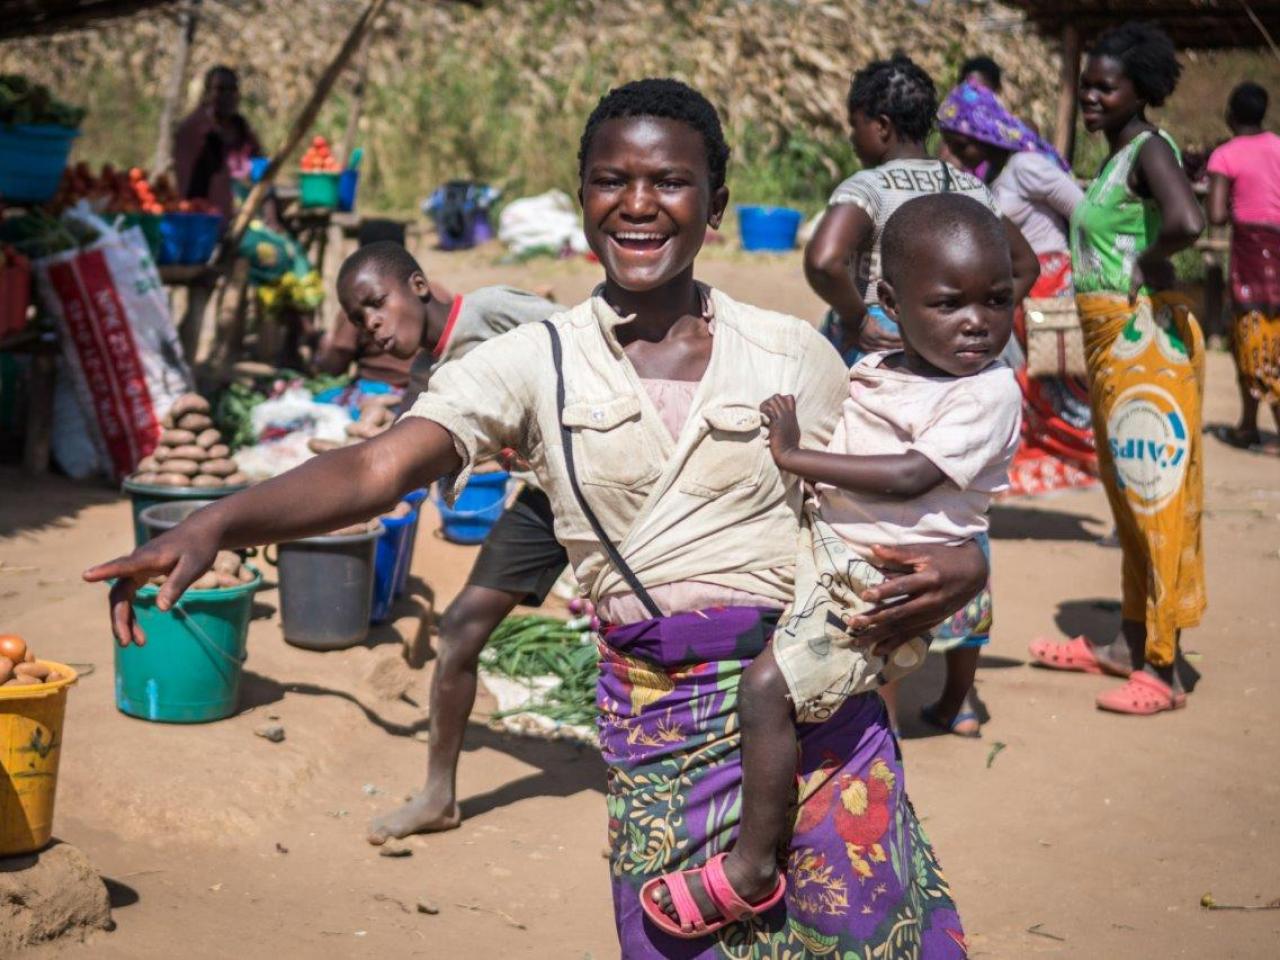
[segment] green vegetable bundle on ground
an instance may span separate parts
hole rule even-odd
[[[595,690],[597,671],[597,653],[587,618],[568,621],[537,615],[519,615],[506,618],[494,632],[482,656],[482,664],[486,672],[518,680],[553,677],[560,681],[528,705],[499,715],[528,712],[539,714],[557,722],[573,725],[592,725],[596,719]]]

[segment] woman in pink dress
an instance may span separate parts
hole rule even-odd
[[[1208,165],[1211,182],[1208,217],[1215,228],[1231,224],[1231,291],[1235,318],[1232,338],[1243,411],[1238,426],[1217,431],[1219,438],[1232,445],[1280,456],[1280,441],[1263,444],[1258,425],[1259,405],[1264,402],[1270,406],[1276,426],[1280,427],[1280,136],[1261,128],[1268,105],[1267,90],[1255,83],[1242,83],[1231,92],[1226,119],[1234,138],[1213,152]]]

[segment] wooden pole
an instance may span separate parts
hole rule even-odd
[[[182,100],[191,51],[198,23],[198,9],[202,0],[191,0],[179,10],[177,19],[174,58],[160,118],[157,143],[152,164],[152,175],[159,175],[169,171],[173,163],[172,147],[178,107]]]
[[[1070,164],[1073,158],[1078,103],[1077,90],[1081,61],[1081,41],[1079,29],[1075,24],[1069,23],[1063,27],[1060,81],[1060,87],[1055,130],[1055,147],[1064,159]]]
[[[332,87],[367,33],[374,20],[386,5],[387,0],[370,0],[364,11],[356,21],[333,60],[321,75],[310,97],[296,119],[283,144],[273,155],[259,182],[254,185],[232,224],[213,256],[213,263],[226,262],[233,259],[241,238],[265,197],[278,170],[308,132]]]
[[[345,134],[340,155],[344,168],[348,167],[358,134],[358,125],[361,117],[369,64],[369,45],[366,41],[361,48],[356,80],[351,92],[349,112]]]
[[[1246,0],[1239,0],[1247,15],[1266,41],[1273,55],[1276,59],[1280,59],[1280,50],[1271,34]]]

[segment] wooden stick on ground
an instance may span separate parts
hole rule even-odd
[[[375,19],[386,5],[387,0],[371,0],[354,25],[332,61],[317,81],[315,88],[294,123],[281,147],[274,153],[260,181],[254,185],[214,255],[213,262],[224,262],[233,258],[243,235],[265,197],[275,175],[283,163],[297,147],[309,130],[333,85],[359,46]]]

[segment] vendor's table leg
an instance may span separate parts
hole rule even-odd
[[[186,289],[185,308],[178,327],[184,356],[189,364],[194,365],[197,361],[204,332],[204,318],[215,288],[215,283],[190,284]]]
[[[229,274],[224,278],[219,298],[211,343],[201,345],[200,355],[208,357],[207,363],[201,364],[211,372],[211,383],[223,382],[232,365],[240,359],[243,351],[246,312],[249,305],[249,262],[241,257],[235,261]]]
[[[23,459],[24,471],[33,474],[47,473],[50,457],[55,379],[55,359],[52,354],[38,353],[33,356],[31,365],[29,407]]]

